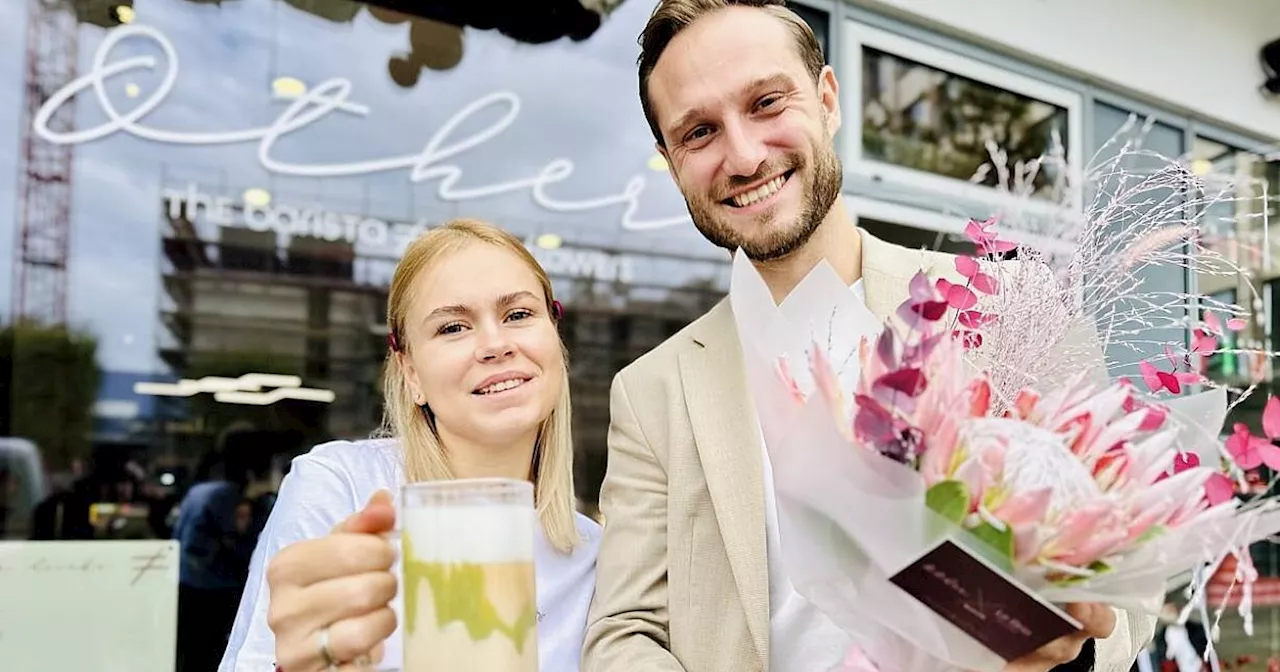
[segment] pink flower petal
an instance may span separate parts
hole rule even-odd
[[[960,310],[967,310],[974,307],[977,302],[977,296],[973,291],[966,287],[959,285],[951,285],[946,294],[946,298],[949,305],[954,308]]]
[[[955,259],[955,267],[958,273],[967,278],[972,278],[979,273],[979,266],[976,260],[966,255],[958,255]]]
[[[1159,376],[1159,372],[1153,364],[1149,360],[1144,360],[1139,363],[1139,370],[1145,383],[1150,391],[1158,391],[1163,388],[1163,384]]]
[[[996,315],[987,314],[973,310],[965,311],[959,314],[958,320],[961,325],[968,329],[979,329],[989,323],[996,321]]]
[[[1257,450],[1258,446],[1257,439],[1250,434],[1247,426],[1242,423],[1236,423],[1233,428],[1233,434],[1225,440],[1224,445],[1233,462],[1242,469],[1247,470],[1256,468],[1262,464],[1261,453]]]
[[[1042,522],[1048,510],[1052,497],[1052,488],[1047,487],[1014,494],[992,513],[1007,525],[1016,526]]]
[[[1211,505],[1217,505],[1229,501],[1234,495],[1234,484],[1228,477],[1222,474],[1213,474],[1204,485],[1205,494],[1206,498]]]
[[[1155,431],[1163,425],[1168,415],[1167,409],[1157,406],[1152,405],[1145,408],[1145,415],[1142,423],[1139,427],[1140,431],[1149,432]]]
[[[1193,344],[1191,349],[1192,353],[1204,356],[1210,355],[1217,349],[1218,345],[1217,339],[1210,334],[1197,328],[1194,332]]]
[[[996,295],[999,291],[998,281],[993,276],[983,273],[979,273],[972,277],[972,283],[974,288],[978,291],[988,295]]]
[[[1257,448],[1261,461],[1270,469],[1274,471],[1280,471],[1280,448],[1269,442],[1263,443],[1260,438],[1257,444]]]
[[[966,226],[964,230],[964,235],[973,243],[980,246],[984,244],[988,241],[990,235],[984,228],[989,224],[991,220],[983,223],[971,219]]]
[[[1238,318],[1232,318],[1227,321],[1227,328],[1232,331],[1241,331],[1246,327],[1247,323],[1245,320]]]
[[[1273,396],[1267,400],[1262,417],[1262,424],[1265,435],[1270,439],[1274,440],[1280,438],[1280,400]]]
[[[1204,316],[1204,322],[1210,332],[1216,334],[1221,334],[1223,330],[1222,324],[1218,316],[1213,311],[1205,311]]]
[[[1200,461],[1199,456],[1194,453],[1187,452],[1176,455],[1174,461],[1174,474],[1179,473],[1200,466]]]
[[[891,372],[882,376],[874,382],[874,387],[884,387],[899,393],[912,397],[918,396],[925,389],[926,379],[921,369],[915,368],[908,368]]]

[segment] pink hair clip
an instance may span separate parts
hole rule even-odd
[[[558,320],[562,319],[564,312],[563,305],[557,300],[553,300],[551,306],[551,313],[554,319],[558,321]]]
[[[388,332],[387,341],[390,350],[394,352],[400,352],[400,346],[396,335],[394,329],[393,329]]]

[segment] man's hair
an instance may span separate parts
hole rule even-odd
[[[649,78],[659,59],[674,38],[698,20],[719,11],[735,6],[759,8],[787,24],[794,34],[798,54],[816,84],[825,63],[822,47],[811,28],[799,15],[787,8],[785,0],[661,0],[649,19],[638,40],[641,50],[638,60],[639,94],[644,115],[658,144],[665,147],[661,131],[653,112],[647,86]]]

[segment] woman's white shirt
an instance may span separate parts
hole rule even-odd
[[[272,672],[275,662],[275,639],[267,622],[269,595],[265,571],[270,560],[284,547],[295,542],[328,535],[334,526],[363,507],[377,490],[388,489],[398,504],[404,476],[399,446],[395,440],[354,441],[340,441],[323,444],[294,459],[290,473],[283,479],[277,500],[252,557],[249,576],[219,672]],[[535,567],[539,622],[537,635],[541,670],[545,672],[578,672],[589,604],[594,593],[596,560],[601,534],[599,525],[580,513],[576,519],[583,542],[567,555],[548,544],[539,527],[535,541]],[[386,642],[386,654],[378,670],[398,670],[403,657],[400,627]],[[392,603],[400,624],[404,622],[402,591]]]

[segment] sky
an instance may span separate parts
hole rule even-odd
[[[643,179],[635,219],[677,221],[687,216],[684,203],[665,171],[653,164],[653,142],[635,93],[636,36],[652,8],[652,0],[626,0],[586,42],[525,46],[494,32],[466,30],[462,62],[447,72],[424,71],[415,88],[401,89],[387,75],[387,58],[408,48],[408,27],[383,24],[361,10],[352,21],[336,22],[305,13],[280,0],[240,0],[218,4],[159,0],[137,0],[135,21],[109,51],[98,53],[109,31],[85,25],[79,31],[80,75],[93,74],[96,57],[105,66],[138,56],[153,56],[153,66],[130,69],[102,79],[106,99],[123,118],[151,99],[158,104],[135,120],[135,131],[117,130],[75,145],[69,299],[70,322],[98,334],[100,364],[108,371],[145,373],[162,371],[156,352],[161,270],[161,191],[198,181],[203,191],[237,198],[248,187],[266,188],[279,203],[382,218],[411,220],[466,215],[488,219],[518,231],[558,231],[570,240],[632,248],[702,253],[723,259],[687,222],[647,231],[624,231],[622,204],[563,212],[543,208],[526,188],[461,200],[438,199],[439,179],[412,182],[410,167],[357,176],[315,178],[273,174],[260,161],[258,140],[213,144],[194,142],[194,135],[269,128],[290,103],[272,96],[272,82],[283,76],[298,78],[309,88],[336,77],[350,84],[349,101],[366,107],[367,115],[334,111],[279,138],[269,150],[271,160],[303,165],[341,164],[419,154],[449,120],[461,121],[437,150],[493,127],[510,107],[488,107],[462,120],[456,115],[468,105],[491,94],[519,101],[518,113],[501,133],[431,164],[460,170],[455,191],[535,177],[556,159],[567,159],[574,169],[566,178],[544,187],[546,197],[564,205],[621,194],[632,179]],[[0,311],[7,316],[11,300],[26,17],[0,23]],[[110,121],[91,87],[74,98],[78,131],[90,130]],[[167,75],[174,77],[168,95],[158,92]],[[167,138],[142,138],[151,131],[167,131]],[[165,42],[173,48],[173,61],[160,49]]]

